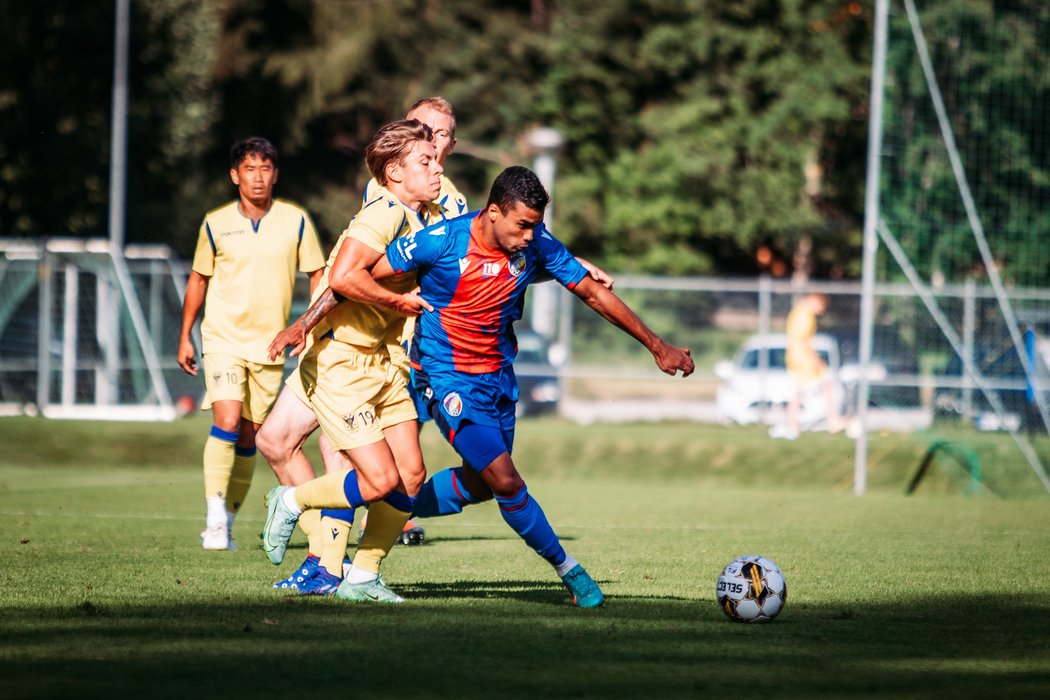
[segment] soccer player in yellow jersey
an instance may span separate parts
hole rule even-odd
[[[325,547],[314,576],[308,580],[320,588],[311,593],[330,593],[354,600],[397,599],[378,577],[379,564],[392,547],[412,509],[413,497],[426,477],[417,437],[416,410],[408,393],[404,373],[392,363],[389,348],[399,342],[406,316],[418,314],[421,300],[410,292],[415,286],[414,275],[401,275],[384,281],[385,288],[403,295],[396,306],[375,305],[376,299],[358,294],[358,277],[366,276],[392,240],[444,219],[442,209],[434,203],[440,191],[441,168],[429,126],[415,120],[404,120],[382,127],[366,148],[366,161],[379,186],[342,235],[330,257],[320,288],[328,295],[339,294],[343,299],[312,332],[308,346],[259,437],[260,449],[271,464],[283,462],[284,474],[310,468],[298,447],[319,424],[331,446],[352,469],[331,475],[345,497],[345,508],[334,513],[344,524],[336,529],[337,548]],[[372,521],[342,584],[342,562],[353,509],[367,503],[372,511]],[[273,547],[264,539],[264,549],[275,564],[283,561],[285,546]],[[330,561],[327,552],[337,552]]]
[[[238,199],[207,214],[202,223],[185,297],[177,359],[181,368],[195,377],[198,373],[191,333],[203,306],[205,311],[201,325],[206,396],[202,408],[213,411],[213,425],[203,453],[207,524],[201,536],[203,548],[213,550],[235,549],[231,534],[234,519],[247,494],[254,469],[256,432],[274,404],[283,374],[283,358],[270,359],[266,348],[274,333],[286,325],[291,305],[296,269],[308,273],[312,291],[322,276],[324,259],[312,221],[303,209],[272,196],[278,175],[276,149],[265,139],[253,137],[235,144],[231,151],[230,178],[238,190]]]
[[[809,393],[815,386],[820,385],[825,403],[826,418],[829,432],[837,432],[842,429],[842,420],[834,398],[833,387],[825,363],[813,346],[813,339],[817,330],[817,318],[827,310],[828,298],[824,294],[809,293],[795,304],[787,317],[786,332],[788,339],[785,363],[794,384],[794,391],[787,407],[787,426],[772,426],[769,436],[790,439],[796,439],[801,429],[800,413],[803,394]]]
[[[431,96],[417,101],[409,109],[405,118],[417,120],[429,126],[433,133],[438,162],[444,167],[448,157],[454,150],[456,143],[456,118],[451,104],[441,96]],[[440,193],[436,202],[442,209],[447,218],[452,218],[468,212],[467,199],[443,173]],[[410,316],[406,322],[404,331],[398,345],[392,346],[390,350],[393,362],[408,376],[410,371],[406,349],[411,339],[416,320]],[[415,521],[409,520],[406,524],[400,539],[408,544],[421,544],[425,535],[423,528],[416,526]],[[416,394],[409,380],[408,387],[419,415],[419,428],[430,419],[425,405]],[[363,200],[364,204],[370,200],[378,185],[374,178],[365,185]],[[322,439],[322,450],[327,460],[332,461],[326,448],[326,441]],[[360,520],[361,532],[365,530],[367,510]]]

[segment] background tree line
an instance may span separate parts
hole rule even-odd
[[[507,163],[532,161],[522,137],[532,126],[552,125],[565,135],[555,190],[555,231],[576,250],[618,271],[676,274],[808,271],[821,276],[855,276],[858,271],[873,10],[870,3],[837,0],[612,0],[600,3],[572,0],[132,0],[127,240],[167,242],[181,255],[190,256],[201,216],[234,194],[226,176],[228,147],[236,138],[257,133],[275,140],[282,157],[278,194],[306,205],[330,244],[357,210],[364,181],[363,148],[374,131],[424,95],[442,94],[457,108],[459,147],[447,165],[448,173],[478,205],[492,176]],[[114,6],[109,2],[0,0],[0,235],[105,235]]]

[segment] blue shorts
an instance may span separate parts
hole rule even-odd
[[[432,371],[412,369],[413,385],[426,407],[427,412],[448,441],[464,459],[465,463],[477,471],[481,471],[504,451],[512,450],[516,422],[515,408],[518,397],[518,387],[512,367],[507,367],[495,372],[483,374],[470,374],[454,371]],[[464,428],[471,427],[464,435]]]

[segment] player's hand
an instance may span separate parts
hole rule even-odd
[[[180,368],[189,375],[196,376],[198,372],[196,360],[196,355],[194,347],[192,343],[188,338],[180,341],[177,357],[177,362]]]
[[[614,284],[614,279],[603,270],[594,265],[585,259],[577,257],[577,261],[586,269],[590,277],[611,291]]]
[[[297,322],[278,333],[268,347],[268,357],[272,361],[282,355],[286,348],[293,348],[289,354],[290,357],[297,357],[305,348],[306,344],[307,334],[303,327]]]
[[[424,299],[418,293],[418,287],[416,291],[409,292],[400,296],[396,303],[396,310],[403,315],[410,316],[419,316],[425,311],[433,311],[433,307]]]
[[[653,354],[659,368],[668,375],[675,376],[677,371],[681,371],[683,377],[689,376],[695,368],[689,349],[673,346],[662,342]]]

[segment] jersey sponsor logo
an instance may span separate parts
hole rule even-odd
[[[462,275],[468,267],[469,263],[469,258],[460,258],[459,261],[460,274]]]
[[[397,239],[397,246],[401,254],[408,260],[412,260],[413,256],[412,251],[416,248],[418,244],[415,240],[415,233]]]
[[[245,234],[245,230],[242,229],[240,230],[224,231],[219,233],[219,238],[223,238],[232,236],[236,236]]]
[[[500,263],[488,262],[482,263],[482,277],[491,277],[498,276],[501,268]]]
[[[447,414],[453,417],[459,416],[462,413],[463,405],[461,398],[457,393],[454,392],[447,395],[443,400],[442,405]]]
[[[518,252],[511,257],[508,262],[508,270],[512,276],[517,277],[525,270],[526,260],[524,253]]]

